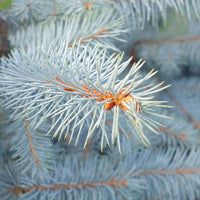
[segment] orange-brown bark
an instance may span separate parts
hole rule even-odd
[[[23,187],[10,188],[10,191],[14,193],[15,195],[17,194],[21,194],[29,192],[32,190],[52,190],[65,189],[67,190],[72,188],[75,189],[81,188],[80,187],[85,189],[86,188],[90,188],[101,187],[110,186],[115,188],[119,188],[127,185],[127,180],[125,179],[117,181],[115,178],[112,179],[108,181],[96,182],[83,183],[71,184],[61,184],[49,186],[38,185]]]
[[[164,175],[175,175],[190,174],[196,174],[200,173],[200,168],[187,169],[183,169],[180,167],[174,170],[168,169],[165,170],[161,169],[147,171],[143,171],[138,173],[136,172],[138,171],[134,171],[133,170],[132,175],[137,173],[138,176],[139,175],[151,175],[155,174]]]
[[[30,135],[29,128],[29,124],[27,118],[28,117],[24,117],[25,121],[25,128],[28,136],[28,140],[31,152],[33,156],[34,160],[37,166],[38,165],[40,164],[40,163],[37,157],[34,146],[32,142],[31,133]]]

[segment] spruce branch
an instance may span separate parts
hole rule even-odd
[[[185,200],[190,199],[192,200],[199,197],[199,181],[200,165],[198,157],[199,155],[199,150],[194,148],[190,149],[184,148],[173,148],[155,151],[153,148],[143,149],[130,152],[128,155],[119,157],[116,153],[109,155],[98,155],[93,152],[89,153],[84,161],[81,154],[65,156],[65,159],[54,167],[54,172],[47,176],[45,175],[42,180],[36,175],[33,180],[30,174],[16,173],[17,169],[13,169],[12,165],[9,164],[6,169],[0,172],[0,183],[4,183],[0,191],[1,196],[6,197],[11,197],[14,199],[18,196],[22,200],[27,198],[36,199],[43,197],[50,199],[91,199],[94,197],[98,199],[167,199],[172,199],[176,198]]]
[[[109,0],[107,1],[114,5],[120,14],[121,15],[125,15],[127,23],[133,30],[144,29],[146,25],[150,22],[154,27],[158,27],[159,25],[160,15],[162,19],[164,24],[166,25],[168,19],[168,15],[170,15],[169,11],[173,9],[174,10],[179,14],[182,15],[187,16],[189,20],[190,19],[195,16],[198,20],[200,17],[199,13],[200,9],[200,4],[198,0],[191,0],[193,1],[187,0],[173,0],[175,1],[167,0],[164,1],[160,0],[139,0],[141,1],[135,0]]]
[[[109,7],[115,8],[117,13],[121,16],[126,16],[126,22],[130,28],[136,30],[140,29],[144,29],[147,23],[151,22],[153,26],[158,27],[159,23],[160,16],[162,17],[164,25],[166,24],[168,15],[168,11],[173,9],[175,12],[186,16],[191,20],[194,16],[198,19],[200,18],[199,11],[199,0],[181,0],[183,1],[173,0],[175,1],[167,0],[163,1],[159,0],[143,0],[139,1],[135,0],[130,0],[126,1],[122,0],[89,0],[91,1],[83,0],[79,1],[69,0],[68,1],[62,0],[46,0],[42,1],[34,0],[36,1],[28,0],[15,0],[12,4],[11,8],[7,12],[8,17],[7,18],[11,23],[16,24],[28,24],[41,22],[45,22],[53,20],[62,20],[67,16],[71,16],[78,13],[84,15],[89,11]]]
[[[163,199],[175,199],[173,198],[182,199],[194,199],[199,197],[199,191],[197,192],[199,185],[199,176],[200,172],[198,155],[199,156],[199,148],[179,148],[175,147],[162,150],[155,152],[153,148],[152,151],[147,151],[145,150],[147,154],[140,154],[141,157],[137,160],[141,160],[141,165],[137,161],[137,169],[141,170],[138,175],[145,179],[148,186],[147,191],[143,198],[146,199],[158,199],[156,200]],[[146,157],[151,161],[149,166],[144,164]]]
[[[46,0],[42,1],[34,0],[15,0],[12,4],[11,8],[9,11],[10,17],[15,17],[20,24],[24,24],[24,23],[28,24],[41,22],[44,23],[51,21],[62,20],[69,16],[71,16],[78,13],[82,15],[83,16],[89,12],[89,11],[98,9],[111,7],[105,0],[99,1],[94,0],[88,1],[84,0],[78,1],[67,0],[69,1],[61,0]]]
[[[49,199],[90,199],[94,198],[101,199],[107,199],[134,198],[132,197],[138,198],[140,193],[141,181],[139,182],[137,178],[131,177],[127,172],[127,170],[123,162],[116,159],[111,161],[108,157],[105,157],[103,161],[100,157],[93,153],[82,162],[82,154],[76,155],[76,157],[71,155],[66,157],[64,161],[55,166],[54,171],[51,175],[45,176],[41,181],[40,177],[36,176],[32,179],[30,174],[24,175],[26,174],[16,173],[17,169],[13,169],[12,165],[8,165],[7,169],[3,171],[0,171],[0,183],[4,182],[3,186],[0,190],[1,196],[5,198],[10,197],[10,199],[20,198],[21,200],[29,198],[32,199],[37,199],[42,196]],[[115,168],[120,166],[116,173]],[[111,173],[103,173],[104,170]],[[91,170],[87,171],[89,167]]]
[[[37,16],[41,11],[44,6],[44,2],[42,2],[38,0],[14,0],[11,6],[11,13],[21,22],[27,22],[27,21],[35,19]]]
[[[148,136],[149,141],[151,141],[151,144],[155,149],[177,147],[175,146],[184,147],[188,147],[190,148],[195,146],[199,148],[200,140],[199,130],[198,126],[200,118],[199,111],[199,88],[199,78],[195,76],[178,79],[173,82],[173,87],[168,88],[168,89],[156,94],[156,99],[163,100],[167,100],[175,107],[172,109],[164,109],[160,108],[157,112],[163,115],[171,116],[174,120],[170,120],[163,118],[158,121],[165,126],[161,126],[158,131],[159,133],[159,137],[146,128],[143,129],[144,133]],[[124,127],[129,138],[128,141],[122,137],[120,138],[120,142],[122,149],[122,155],[139,146],[137,142],[132,136],[130,129]],[[169,96],[169,94],[173,96],[182,109],[173,102]],[[154,80],[158,83],[160,83],[156,77]],[[112,153],[117,150],[111,148]],[[110,124],[112,123],[110,120],[106,122]],[[101,146],[98,142],[96,146]],[[123,131],[119,129],[121,133]],[[184,111],[183,113],[182,108]]]
[[[200,85],[199,79],[194,76],[190,76],[192,77],[185,78],[175,81],[175,85],[173,89],[172,88],[167,90],[165,90],[166,96],[168,96],[169,100],[175,105],[176,109],[175,111],[177,112],[179,111],[192,125],[194,129],[199,129],[200,127],[199,119],[200,121],[199,114],[199,109],[198,111],[200,95],[199,94],[199,83]],[[176,90],[179,90],[179,93],[176,92]],[[192,98],[187,98],[190,97]]]
[[[53,149],[53,145],[52,141],[50,137],[44,136],[48,129],[49,124],[45,122],[42,126],[40,126],[38,130],[34,130],[30,128],[28,119],[27,119],[26,115],[22,121],[17,120],[13,122],[13,121],[9,119],[10,111],[3,114],[4,118],[0,123],[2,141],[9,144],[8,147],[9,157],[15,161],[20,171],[24,173],[28,171],[33,170],[35,173],[40,174],[48,173],[52,166],[55,161],[55,154]]]
[[[61,44],[64,45],[63,42],[67,40],[68,42],[68,47],[71,47],[73,43],[80,41],[83,46],[87,45],[88,42],[91,45],[97,45],[119,51],[119,50],[113,43],[113,41],[126,41],[119,37],[119,36],[128,30],[124,26],[124,20],[121,16],[120,19],[117,14],[113,8],[108,7],[97,11],[92,11],[85,14],[84,17],[80,14],[78,14],[68,17],[63,20],[57,21],[56,22],[52,21],[48,23],[32,24],[26,28],[22,28],[12,35],[9,36],[12,46],[20,48],[26,48],[26,50],[31,51],[37,50],[41,45],[45,47],[44,51],[48,51],[49,45],[50,44],[55,46],[53,47],[58,49]]]
[[[144,59],[148,60],[149,64],[150,69],[153,62],[158,68],[161,76],[162,74],[162,78],[166,77],[169,79],[176,77],[180,77],[185,73],[194,75],[199,74],[200,70],[199,59],[200,59],[198,51],[200,45],[199,26],[199,21],[194,21],[188,22],[183,15],[181,19],[174,22],[174,18],[172,19],[167,28],[160,28],[159,31],[149,27],[145,30],[138,34],[137,32],[133,38],[137,38],[133,43],[131,55],[137,58],[143,57]],[[185,48],[189,49],[185,52]]]
[[[194,119],[184,108],[183,106],[182,108],[182,104],[181,106],[176,99],[170,94],[168,94],[168,95],[172,100],[179,108],[184,114],[191,122],[193,124],[194,128],[199,129],[200,127],[200,123],[199,123],[196,121]]]
[[[166,134],[175,137],[175,140],[171,142],[167,138],[167,145],[179,143],[177,144],[183,144],[189,146],[199,146],[199,123],[200,125],[199,104],[200,97],[199,88],[200,82],[198,77],[194,76],[189,77],[184,77],[173,82],[173,87],[169,88],[161,93],[160,100],[169,100],[170,104],[174,106],[174,109],[170,112],[170,116],[172,116],[174,120],[167,120],[163,119],[161,123],[165,125],[165,127],[161,127],[159,130]],[[165,115],[169,115],[167,110],[159,111]],[[154,141],[158,141],[158,137],[154,139],[150,137],[150,139],[154,145]],[[166,139],[163,138],[163,141],[166,141]],[[162,133],[161,136],[162,139]]]
[[[68,132],[71,132],[70,141],[72,140],[74,131],[78,131],[76,143],[77,143],[83,126],[88,126],[88,131],[84,146],[86,146],[89,139],[94,132],[96,128],[100,128],[102,132],[101,150],[103,147],[104,137],[109,145],[110,137],[113,145],[116,138],[120,152],[120,136],[119,131],[120,119],[131,128],[131,133],[137,137],[139,141],[148,146],[149,142],[143,131],[143,125],[158,135],[157,129],[161,124],[152,119],[154,116],[167,118],[169,117],[156,113],[155,107],[171,107],[166,105],[161,105],[166,101],[154,101],[151,95],[170,87],[168,86],[162,86],[163,82],[157,85],[148,84],[144,86],[141,85],[157,73],[152,70],[143,77],[139,75],[138,70],[145,64],[140,61],[134,64],[126,76],[120,80],[119,76],[126,68],[132,59],[122,62],[123,55],[112,55],[106,59],[106,50],[99,50],[99,48],[80,47],[70,48],[66,45],[61,48],[56,52],[50,53],[47,55],[40,55],[38,60],[35,58],[30,62],[31,55],[25,51],[15,51],[9,59],[4,58],[1,74],[1,94],[3,98],[2,105],[6,108],[12,108],[14,111],[11,117],[14,119],[27,117],[28,120],[33,120],[30,124],[31,128],[37,129],[44,120],[48,118],[52,119],[51,127],[47,134],[53,133],[53,137],[60,137],[64,134],[66,139]],[[112,118],[112,131],[111,136],[106,126],[106,120],[111,114]]]
[[[10,130],[15,129],[16,130],[11,139],[11,145],[10,149],[12,156],[12,158],[16,160],[16,164],[19,167],[20,171],[24,173],[31,170],[35,171],[35,173],[40,174],[48,173],[52,166],[55,161],[55,154],[53,150],[53,145],[50,137],[45,136],[45,134],[47,130],[46,126],[48,126],[48,124],[46,124],[41,127],[37,130],[34,130],[29,127],[29,122],[27,118],[28,117],[24,117],[24,121],[21,122],[17,121],[11,124]]]
[[[200,127],[199,103],[200,95],[199,91],[200,82],[198,77],[189,77],[190,73],[199,74],[199,22],[195,20],[199,18],[200,4],[198,0],[68,0],[14,0],[12,6],[0,14],[10,25],[8,36],[11,42],[11,53],[7,58],[3,57],[0,61],[0,199],[27,200],[37,200],[42,199],[55,200],[72,199],[126,200],[143,199],[166,200],[173,199],[190,200],[199,199],[200,173],[199,147]],[[123,49],[128,53],[130,43],[122,44],[125,38],[129,40],[134,40],[133,55],[147,60],[146,65],[141,59],[133,64],[133,58],[124,59],[124,53],[112,53]],[[160,68],[160,63],[164,65],[158,70],[165,75],[162,79],[167,80],[175,76],[187,73],[187,77],[173,80],[173,87],[166,86],[157,76],[157,71],[151,70],[153,64]],[[173,106],[168,106],[167,101],[174,105],[175,109],[165,109]],[[150,72],[142,71],[143,66],[150,68]],[[175,14],[179,22],[175,23]],[[142,28],[145,32],[137,32]],[[174,120],[167,120],[173,116]],[[123,34],[127,32],[132,35]],[[2,116],[2,111],[6,117]]]

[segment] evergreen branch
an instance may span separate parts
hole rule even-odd
[[[141,61],[133,65],[128,74],[121,80],[118,78],[130,62],[130,58],[127,62],[120,63],[123,55],[111,56],[105,61],[105,49],[99,53],[98,48],[90,49],[86,46],[80,53],[79,46],[76,49],[65,46],[57,52],[50,53],[50,60],[54,60],[54,64],[46,63],[46,55],[39,56],[39,61],[34,57],[33,63],[26,59],[28,53],[16,51],[13,55],[13,59],[5,59],[4,66],[2,69],[1,82],[2,86],[1,90],[4,100],[4,106],[9,109],[14,107],[15,111],[11,116],[15,119],[26,116],[28,119],[32,119],[31,127],[37,129],[46,118],[51,117],[52,120],[51,127],[47,134],[54,132],[53,137],[61,136],[65,133],[65,138],[71,130],[70,142],[73,137],[74,130],[80,131],[82,126],[88,126],[88,131],[84,146],[86,146],[88,140],[94,132],[96,128],[100,128],[105,138],[108,138],[108,131],[104,132],[105,122],[108,117],[113,115],[113,119],[111,139],[113,145],[116,137],[120,152],[119,119],[123,116],[127,119],[126,123],[130,123],[139,141],[147,145],[149,142],[143,132],[143,126],[145,126],[157,134],[158,124],[156,121],[150,120],[150,116],[166,117],[163,115],[157,114],[153,108],[159,106],[165,107],[161,101],[152,101],[153,96],[151,95],[165,89],[170,86],[162,86],[163,82],[155,86],[150,85],[144,89],[140,86],[146,81],[156,74],[156,72],[151,71],[142,78],[137,73],[143,64]],[[79,133],[77,136],[77,142],[80,135]],[[69,61],[65,60],[69,55]],[[97,115],[99,119],[95,121]],[[42,114],[42,118],[38,117]],[[63,62],[63,55],[65,61]]]
[[[104,30],[103,30],[95,34],[96,35],[85,37],[87,38],[82,38],[80,41],[80,43],[84,43],[90,40],[94,40],[92,39],[97,40],[98,40],[98,36],[102,36],[106,33],[110,31],[106,29]],[[70,43],[69,42],[68,47],[72,47],[72,43]]]
[[[125,172],[126,172],[123,162],[120,162],[116,159],[112,161],[105,157],[104,161],[98,156],[92,153],[83,162],[78,162],[82,160],[82,154],[76,155],[76,159],[73,155],[68,156],[63,163],[58,164],[55,168],[55,172],[50,175],[45,177],[41,182],[41,184],[37,184],[40,182],[40,178],[36,176],[33,178],[36,180],[31,180],[29,175],[19,174],[14,173],[14,177],[11,178],[11,168],[0,172],[0,184],[3,180],[7,184],[4,184],[2,189],[0,189],[0,193],[3,197],[12,196],[12,198],[16,198],[25,199],[28,197],[34,199],[40,198],[41,194],[50,200],[53,199],[59,199],[60,192],[62,191],[63,198],[72,199],[90,199],[94,197],[97,199],[115,199],[135,197],[135,198],[139,197],[140,192],[136,190],[141,187],[141,182],[138,182],[137,177],[133,182],[131,179]],[[16,177],[20,180],[16,185],[10,182],[16,178]],[[102,174],[102,170],[107,170],[112,173]],[[88,175],[87,168],[91,169],[89,177]],[[115,171],[115,167],[118,167],[121,166],[117,171],[117,174]],[[130,189],[132,194],[129,193]]]
[[[67,16],[71,16],[75,13],[76,14],[78,13],[82,15],[86,14],[89,10],[93,10],[99,8],[99,7],[103,7],[106,2],[95,2],[95,4],[91,2],[83,1],[78,1],[48,0],[41,1],[35,0],[37,1],[29,0],[15,0],[12,4],[11,8],[7,10],[7,20],[9,20],[10,21],[12,25],[24,25],[26,26],[28,24],[41,22],[44,23],[49,21],[53,21],[65,19]],[[109,6],[107,3],[107,7]]]
[[[12,2],[11,8],[11,12],[19,21],[23,23],[24,22],[34,20],[41,11],[44,5],[45,5],[44,2],[42,2],[38,0],[16,0]]]
[[[107,186],[115,188],[118,187],[118,188],[122,187],[126,187],[127,185],[127,181],[126,179],[118,181],[114,178],[108,181],[96,182],[83,183],[73,184],[61,184],[50,186],[37,185],[30,187],[24,187],[11,188],[10,191],[16,194],[21,193],[23,193],[21,194],[29,192],[32,190],[58,190],[63,189],[67,190],[72,189],[77,189],[81,188],[85,189],[88,188],[105,187]]]
[[[137,41],[133,43],[130,55],[134,57],[135,57],[135,50],[137,46],[142,45],[154,45],[168,43],[177,44],[181,44],[189,42],[195,42],[200,41],[200,36],[195,36],[193,37],[187,37],[179,39],[171,39],[167,38],[155,40],[145,40]]]
[[[166,43],[179,44],[183,43],[192,42],[200,41],[200,36],[196,36],[192,37],[187,37],[179,39],[171,39],[167,38],[156,40],[144,40],[138,41],[133,44],[133,48],[134,50],[135,46],[143,44],[152,45]]]
[[[87,14],[87,13],[91,11],[95,11],[95,12],[99,9],[111,7],[105,0],[99,1],[91,0],[93,1],[88,1],[84,0],[78,1],[69,0],[66,2],[65,0],[61,0],[55,1],[56,0],[51,0],[47,2],[49,3],[44,4],[43,10],[41,10],[41,11],[37,17],[36,20],[44,22],[45,21],[60,20],[64,19],[69,16],[73,16],[75,14],[80,14],[83,16]],[[105,5],[106,3],[106,7]]]
[[[149,22],[151,21],[152,25],[155,27],[157,27],[159,23],[160,16],[161,16],[164,24],[166,24],[167,20],[168,12],[173,9],[178,13],[182,15],[186,16],[190,19],[195,16],[199,19],[200,18],[199,11],[199,1],[195,0],[191,2],[190,0],[185,0],[181,1],[177,0],[172,1],[170,0],[164,0],[166,1],[159,0],[155,1],[151,0],[143,0],[139,1],[135,0],[127,0],[129,1],[121,0],[107,0],[112,4],[113,4],[121,15],[125,15],[127,19],[127,24],[129,24],[131,28],[135,30],[140,29],[144,29],[145,25]]]
[[[159,20],[158,21],[160,14],[165,24],[167,20],[168,8],[174,9],[177,13],[181,13],[183,15],[187,15],[190,20],[194,16],[199,17],[199,4],[198,0],[194,0],[191,2],[188,0],[184,0],[180,2],[175,0],[175,2],[168,0],[164,1],[158,0],[157,1],[151,0],[145,1],[147,0],[136,1],[138,0],[130,0],[126,1],[122,0],[105,0],[99,1],[95,0],[89,1],[84,0],[78,1],[71,0],[67,1],[61,0],[57,1],[51,0],[45,1],[19,0],[15,0],[9,12],[10,15],[8,19],[14,16],[21,23],[31,23],[31,21],[46,21],[53,20],[62,19],[75,13],[79,13],[82,15],[86,14],[88,11],[95,10],[99,8],[111,7],[115,7],[117,11],[116,12],[122,16],[126,16],[126,20],[129,27],[136,29],[144,29],[145,25],[150,21],[152,22],[153,26],[158,26]]]
[[[29,51],[33,51],[42,45],[48,52],[49,44],[54,45],[54,48],[58,49],[60,45],[67,41],[68,47],[71,47],[73,43],[80,41],[85,46],[88,42],[92,45],[98,44],[103,47],[119,50],[112,44],[112,40],[125,41],[118,36],[127,31],[124,26],[124,22],[123,18],[119,18],[112,8],[106,8],[101,11],[95,12],[92,11],[88,13],[83,17],[80,14],[74,15],[58,22],[53,22],[45,24],[40,24],[36,25],[34,24],[30,26],[25,29],[20,30],[9,38],[12,44],[17,47],[24,48]],[[23,43],[19,42],[23,39]]]
[[[160,122],[166,126],[160,128],[159,130],[170,136],[172,134],[172,141],[169,137],[165,137],[160,141],[162,141],[167,145],[174,145],[178,144],[181,145],[194,146],[199,146],[199,130],[198,126],[200,117],[198,108],[199,108],[199,97],[198,87],[200,82],[198,78],[194,77],[189,77],[185,78],[179,79],[173,82],[173,89],[172,87],[161,93],[161,99],[167,99],[174,107],[173,111],[169,113],[171,117],[172,116],[174,120],[165,120]],[[155,139],[149,137],[153,144],[161,145],[156,137]],[[164,113],[161,109],[159,113]],[[165,115],[169,115],[165,111],[164,112]],[[160,81],[157,77],[157,81],[160,82]],[[173,136],[175,140],[173,142]],[[167,140],[167,143],[164,142]],[[161,137],[162,139],[162,134]]]
[[[187,139],[188,133],[178,133],[165,127],[161,127],[159,130],[163,132],[173,136],[183,141],[186,141]]]
[[[50,138],[44,135],[46,131],[48,125],[46,124],[40,127],[41,128],[37,131],[31,129],[27,117],[24,117],[24,120],[21,122],[17,121],[15,122],[11,122],[11,120],[7,120],[10,121],[5,130],[5,127],[3,127],[3,131],[4,129],[6,133],[6,135],[11,134],[9,151],[11,155],[12,159],[16,160],[16,164],[19,168],[24,173],[30,170],[31,168],[36,173],[40,174],[48,173],[48,170],[53,166],[51,165],[55,162],[54,160],[55,152],[54,154],[52,147],[53,149],[52,143]]]
[[[199,147],[199,129],[196,129],[190,121],[188,123],[188,118],[185,117],[179,109],[176,105],[172,112],[170,112],[170,116],[172,116],[174,120],[163,120],[160,122],[166,126],[159,128],[160,137],[155,137],[153,134],[149,135],[149,139],[154,147],[159,148],[162,146],[164,148],[174,147],[179,146],[184,147],[188,147],[190,148],[195,146]],[[169,115],[167,113],[169,112],[164,112],[165,115]],[[146,134],[150,134],[146,131],[145,132]],[[163,110],[159,112],[163,113]],[[166,98],[168,97],[163,97]]]
[[[197,189],[199,186],[200,164],[198,159],[199,153],[199,149],[175,148],[171,148],[166,151],[165,149],[155,152],[155,149],[142,149],[133,151],[128,155],[119,157],[118,154],[104,155],[102,160],[101,158],[93,153],[89,153],[85,160],[81,162],[82,158],[82,154],[76,154],[76,158],[72,155],[65,156],[65,161],[58,164],[54,169],[56,171],[49,176],[45,176],[42,182],[37,176],[32,180],[31,175],[18,174],[8,170],[8,168],[0,173],[1,178],[0,182],[6,181],[5,183],[0,191],[0,194],[17,196],[22,199],[31,198],[36,199],[42,196],[51,200],[52,199],[59,198],[60,193],[62,190],[62,197],[70,199],[80,199],[82,198],[91,199],[94,194],[96,199],[119,199],[123,198],[128,199],[150,199],[154,198],[159,199],[172,199],[177,198],[185,200],[198,198],[200,194]],[[17,175],[19,180],[17,184],[15,182]],[[11,174],[15,175],[11,180]],[[109,159],[111,155],[113,159]],[[174,188],[170,188],[173,184]]]
[[[165,91],[167,95],[176,106],[181,112],[192,124],[195,130],[200,128],[198,106],[199,108],[199,100],[200,96],[198,90],[196,90],[196,88],[198,88],[200,83],[198,78],[194,77],[190,77],[186,78],[182,78],[182,79],[176,81],[173,89],[167,90]],[[180,90],[179,87],[186,88],[194,88],[190,90],[189,91],[184,89]],[[179,90],[179,93],[175,92],[178,88]],[[192,97],[191,99],[189,98],[188,97],[188,96]]]
[[[192,200],[200,198],[200,162],[199,158],[200,150],[199,130],[200,126],[199,103],[200,95],[199,90],[200,82],[198,77],[190,77],[191,73],[199,75],[199,22],[195,21],[195,16],[199,18],[200,5],[199,0],[126,0],[66,0],[14,0],[11,8],[3,11],[0,15],[10,23],[9,35],[12,46],[20,49],[11,50],[11,54],[7,58],[3,57],[0,61],[0,106],[3,106],[6,118],[2,117],[0,109],[0,199],[18,200],[37,199],[60,200],[92,199],[103,200],[109,199],[120,200],[148,199],[167,200],[171,199]],[[112,54],[113,50],[125,48],[119,45],[114,45],[113,41],[124,41],[119,35],[127,32],[126,27],[136,30],[131,35],[134,40],[134,55],[136,59],[141,57],[151,61],[145,65],[151,69],[152,64],[161,67],[159,71],[170,78],[187,72],[187,78],[176,79],[171,88],[155,78],[157,71],[144,72],[140,70],[145,63],[140,60],[130,66],[131,58],[125,61],[122,54]],[[177,13],[181,13],[178,24],[173,22]],[[175,108],[171,111],[163,108],[172,108],[166,104],[169,100]],[[151,30],[150,21],[155,26],[160,26],[159,30]],[[146,27],[146,31],[136,33],[138,27],[142,29]],[[147,148],[139,144],[149,145],[151,140],[151,146]],[[175,120],[168,120],[168,116],[172,116]]]
[[[36,164],[36,165],[40,165],[40,163],[36,154],[35,149],[35,148],[32,142],[31,135],[28,129],[29,129],[29,124],[27,118],[27,117],[24,118],[25,122],[25,128],[28,136],[28,140],[31,152],[33,156],[34,160]]]
[[[93,143],[94,143],[95,138],[94,134],[93,136],[89,142],[88,143],[83,152],[82,162],[84,159],[85,161],[85,159],[90,152],[92,148]]]
[[[173,77],[177,77],[181,75],[190,73],[195,75],[200,72],[199,61],[199,55],[198,50],[200,42],[199,30],[194,31],[195,27],[199,27],[199,22],[191,21],[191,23],[187,23],[183,21],[186,27],[182,27],[178,24],[171,24],[170,28],[171,27],[178,27],[178,30],[171,30],[171,29],[163,31],[156,31],[151,28],[146,29],[144,32],[135,35],[135,38],[141,38],[134,41],[132,49],[131,54],[138,58],[142,57],[149,61],[149,66],[147,65],[150,69],[152,63],[158,66],[160,74],[163,78],[167,76],[168,79],[172,79]],[[188,49],[187,53],[183,50],[186,48]],[[179,29],[179,35],[177,32]]]
[[[145,199],[174,199],[175,197],[181,199],[194,199],[199,197],[200,193],[198,191],[196,194],[196,189],[199,184],[198,178],[200,174],[199,161],[195,160],[198,156],[199,150],[194,148],[195,149],[179,148],[175,147],[170,149],[157,152],[157,153],[154,153],[150,151],[146,151],[146,155],[143,154],[138,160],[142,160],[141,166],[137,160],[137,168],[135,171],[137,175],[145,179],[148,186],[146,192],[146,194],[142,197]],[[153,162],[144,165],[145,161],[143,161],[147,158]],[[156,159],[156,157],[158,152],[159,155]],[[172,189],[171,185],[175,186]],[[137,169],[140,171],[138,173]],[[135,173],[134,171],[131,173]]]
[[[178,168],[174,170],[159,170],[161,169],[148,171],[140,172],[141,173],[136,172],[132,172],[132,174],[133,174],[137,173],[137,175],[141,176],[156,175],[179,175],[194,174],[199,174],[200,172],[200,168],[183,169],[182,169],[181,167]]]
[[[200,123],[194,120],[192,116],[185,110],[183,106],[179,104],[177,100],[170,94],[168,92],[168,96],[173,100],[171,101],[175,101],[174,102],[184,114],[189,120],[193,124],[194,128],[199,129],[200,127]]]

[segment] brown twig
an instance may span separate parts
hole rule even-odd
[[[167,170],[160,169],[147,171],[143,171],[138,173],[137,171],[134,171],[130,174],[134,175],[132,174],[136,174],[140,176],[156,175],[176,175],[191,174],[196,174],[200,173],[200,168],[187,169],[183,169],[180,167],[178,167],[178,168],[174,170],[166,169]]]
[[[24,117],[25,122],[25,126],[26,132],[28,136],[28,140],[31,152],[33,156],[34,160],[36,164],[36,165],[40,165],[40,163],[37,157],[34,146],[32,143],[32,139],[31,135],[29,131],[29,123],[27,117]]]
[[[14,193],[17,197],[18,194],[21,194],[29,192],[33,190],[44,190],[42,191],[65,189],[67,190],[72,189],[76,189],[80,188],[80,187],[84,189],[89,188],[102,187],[109,186],[115,188],[125,187],[127,184],[127,180],[125,179],[117,181],[115,178],[112,179],[108,181],[96,182],[83,183],[71,184],[60,184],[49,186],[37,185],[24,187],[20,187],[10,188],[10,191]]]
[[[188,133],[176,133],[176,132],[166,128],[166,126],[165,128],[164,126],[159,129],[159,130],[163,132],[173,136],[184,141],[186,141]]]
[[[144,44],[145,45],[153,45],[165,43],[179,44],[183,43],[192,42],[200,41],[200,36],[194,36],[196,37],[191,37],[179,39],[171,39],[167,38],[156,40],[143,40],[135,42],[132,47],[131,53],[130,53],[133,58],[135,57],[135,52],[136,46]]]
[[[194,128],[199,129],[200,127],[200,123],[196,121],[195,120],[185,109],[172,95],[168,93],[168,95],[171,99],[179,108],[184,114],[192,123],[194,127]]]

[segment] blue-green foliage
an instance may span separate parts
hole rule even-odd
[[[42,199],[44,198],[51,199],[118,199],[122,198],[129,199],[172,199],[175,197],[178,199],[195,199],[199,194],[199,156],[199,149],[190,150],[183,148],[171,147],[173,148],[160,150],[152,148],[133,151],[121,156],[113,154],[102,155],[98,155],[97,152],[91,151],[85,159],[83,154],[79,153],[61,155],[57,160],[57,163],[48,175],[39,176],[20,172],[17,167],[13,168],[12,165],[15,163],[9,163],[5,169],[0,172],[2,186],[0,190],[1,196],[7,199],[15,199],[16,192],[21,199]],[[14,189],[19,187],[12,196],[10,190]],[[20,187],[23,188],[20,195]],[[36,186],[40,187],[37,190]]]
[[[141,32],[136,32],[133,43],[132,50],[134,56],[138,58],[142,57],[148,60],[147,67],[150,68],[154,65],[156,66],[162,79],[170,79],[172,80],[179,77],[183,75],[193,75],[200,74],[200,63],[199,65],[200,56],[198,52],[199,46],[200,48],[199,31],[200,31],[199,26],[200,23],[199,20],[189,20],[184,16],[178,16],[171,12],[173,17],[174,21],[168,24],[167,28],[155,29],[150,26],[145,29]]]
[[[199,26],[200,0],[127,0],[93,0],[89,1],[59,0],[15,0],[7,10],[3,10],[0,14],[10,25],[9,39],[11,44],[10,54],[0,59],[0,199],[5,200],[63,200],[67,199],[76,200],[89,200],[93,199],[106,200],[147,200],[151,199],[160,200],[200,200],[200,60],[199,49],[200,45]],[[83,89],[83,85],[102,93],[109,92],[117,95],[117,91],[129,88],[135,100],[129,104],[125,101],[126,108],[131,108],[129,115],[117,105],[105,112],[104,107],[109,99],[99,103],[94,96],[87,97],[92,94]],[[141,70],[141,61],[131,66],[129,55],[133,56],[134,61],[141,58],[147,61]],[[172,84],[172,86],[162,91],[160,79]],[[153,68],[159,68],[158,74],[145,71]],[[153,102],[144,92],[155,95]],[[175,108],[164,109],[169,106],[163,105],[166,101]],[[139,142],[147,143],[146,137],[150,143],[148,148]],[[125,57],[121,56],[118,51],[125,51]],[[169,120],[166,116],[174,118]],[[149,116],[150,112],[154,114]]]

